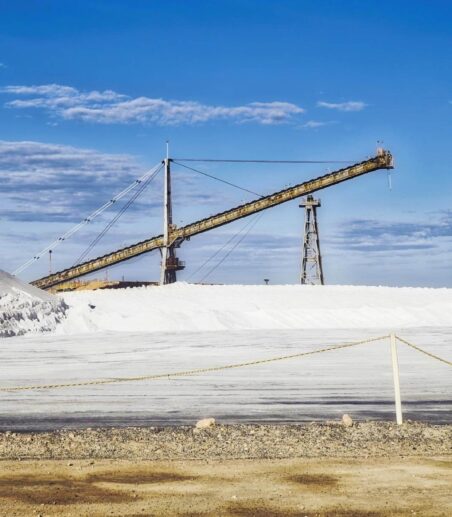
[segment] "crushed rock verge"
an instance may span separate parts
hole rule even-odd
[[[299,425],[255,425],[249,424],[219,425],[203,430],[188,426],[170,427],[147,427],[70,430],[36,433],[20,433],[8,432],[0,433],[0,459],[126,459],[130,460],[267,459],[306,457],[339,457],[360,458],[398,456],[431,456],[452,454],[452,425],[433,425],[417,422],[408,422],[401,426],[385,422],[360,422],[347,427],[339,423],[315,423]]]

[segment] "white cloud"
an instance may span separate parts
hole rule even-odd
[[[0,89],[1,93],[20,97],[8,102],[6,106],[17,109],[36,108],[44,109],[63,119],[75,119],[105,124],[116,123],[150,123],[164,126],[203,123],[215,120],[227,120],[237,123],[252,122],[265,125],[279,124],[289,122],[298,115],[304,113],[304,109],[293,103],[277,101],[269,102],[254,102],[239,106],[206,105],[196,101],[167,100],[159,98],[141,97],[133,98],[110,90],[82,92],[72,87],[54,84],[35,86],[8,86]]]
[[[31,94],[36,95],[45,95],[52,96],[73,95],[78,91],[71,87],[54,84],[47,84],[49,85],[33,86],[7,86],[0,89],[1,92],[22,95],[27,95]]]
[[[334,103],[319,101],[317,104],[318,107],[321,107],[334,110],[350,112],[351,111],[360,111],[364,109],[367,105],[367,104],[361,101],[350,101],[339,103]]]

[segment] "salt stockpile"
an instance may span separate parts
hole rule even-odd
[[[320,286],[292,285],[256,286],[232,285],[206,286],[178,283],[161,287],[153,286],[120,290],[103,290],[66,293],[64,298],[70,307],[68,318],[58,327],[57,332],[67,334],[95,331],[152,332],[287,329],[353,329],[378,328],[387,329],[429,327],[450,327],[452,323],[452,289],[371,287],[359,286]]]
[[[5,272],[0,270],[0,337],[6,337],[17,336],[32,333],[37,333],[53,331],[60,322],[64,319],[67,307],[63,300],[59,298],[34,287]]]

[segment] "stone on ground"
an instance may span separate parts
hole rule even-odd
[[[347,414],[344,414],[342,417],[342,422],[345,427],[349,427],[353,426],[353,421],[351,417]]]
[[[215,419],[213,418],[206,418],[199,420],[196,424],[196,429],[206,429],[215,426]]]

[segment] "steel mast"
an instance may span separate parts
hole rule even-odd
[[[160,285],[175,283],[177,280],[176,272],[185,268],[184,263],[177,258],[175,248],[180,247],[181,239],[171,240],[171,234],[177,227],[173,224],[172,211],[171,174],[171,160],[168,155],[168,142],[167,145],[167,157],[163,160],[164,166],[164,221],[163,244],[161,251],[161,266]]]

